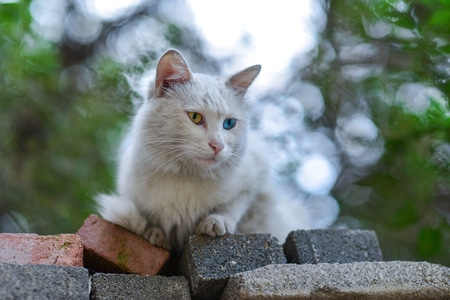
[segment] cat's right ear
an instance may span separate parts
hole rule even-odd
[[[162,97],[164,94],[166,89],[174,84],[187,82],[192,78],[192,74],[187,63],[182,54],[178,51],[174,49],[170,49],[163,54],[159,60],[157,65],[155,82],[156,94],[157,97]]]

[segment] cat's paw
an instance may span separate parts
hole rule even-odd
[[[204,234],[208,235],[212,237],[221,236],[227,233],[233,233],[235,229],[232,222],[229,221],[225,216],[217,215],[210,215],[201,221],[197,228],[197,234]]]
[[[170,241],[168,240],[163,232],[160,228],[156,227],[149,227],[144,231],[143,236],[146,239],[152,244],[158,247],[164,248],[170,252],[172,248]]]

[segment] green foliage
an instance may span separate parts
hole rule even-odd
[[[419,257],[423,257],[426,258],[431,256],[436,255],[441,251],[442,243],[442,233],[439,229],[430,227],[425,227],[420,230],[418,235],[417,250]]]
[[[174,24],[168,24],[167,27],[166,39],[169,40],[174,47],[178,47],[182,45],[182,33],[180,29]]]
[[[447,204],[450,200],[450,153],[443,149],[450,146],[450,110],[447,96],[450,92],[448,73],[450,54],[450,29],[447,24],[450,11],[450,1],[414,1],[410,2],[398,0],[380,1],[332,1],[328,15],[329,21],[324,37],[339,55],[350,46],[355,47],[363,43],[375,49],[374,55],[367,57],[364,53],[350,61],[338,58],[328,64],[328,68],[323,68],[326,49],[321,47],[318,56],[305,73],[305,77],[315,83],[324,91],[327,104],[327,116],[334,118],[339,115],[346,101],[356,107],[366,107],[384,138],[384,155],[379,163],[367,170],[370,174],[361,178],[357,184],[371,189],[371,197],[362,205],[350,205],[342,201],[341,211],[343,216],[349,215],[358,219],[362,227],[372,228],[377,231],[386,259],[423,259],[449,265],[450,237],[448,222],[450,215]],[[342,77],[342,68],[360,65],[379,67],[381,71],[355,80]],[[335,193],[339,199],[345,200],[345,183],[337,187]],[[414,99],[423,101],[425,108],[418,106]],[[417,92],[402,93],[407,87]],[[322,72],[317,72],[318,66],[322,66]],[[424,98],[417,98],[419,93]],[[370,32],[374,28],[379,31]]]
[[[14,4],[0,5],[0,45],[2,56],[0,63],[0,104],[1,141],[0,173],[2,196],[0,207],[0,217],[4,211],[18,211],[29,221],[32,231],[44,234],[49,234],[75,231],[88,214],[92,212],[92,197],[94,193],[112,188],[113,180],[110,161],[113,156],[111,151],[117,144],[117,135],[109,132],[121,130],[126,119],[127,113],[131,111],[128,88],[120,66],[110,61],[100,60],[91,66],[87,67],[93,76],[90,89],[81,90],[75,85],[76,78],[67,86],[61,86],[61,77],[64,67],[60,60],[58,46],[42,40],[30,30],[28,9],[22,0]]]

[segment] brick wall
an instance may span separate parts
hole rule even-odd
[[[424,262],[384,262],[375,232],[367,230],[300,230],[292,232],[282,245],[268,234],[228,235],[217,238],[202,236],[192,236],[187,243],[181,258],[171,258],[168,252],[152,245],[140,237],[95,215],[90,215],[76,234],[64,234],[52,236],[41,236],[34,234],[0,234],[0,299],[256,299],[266,298],[293,299],[346,299],[350,298],[377,299],[383,298],[400,299],[450,299],[450,268]]]

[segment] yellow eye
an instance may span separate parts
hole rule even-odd
[[[189,112],[187,113],[189,117],[193,123],[199,125],[203,123],[203,117],[200,113],[194,112]]]

